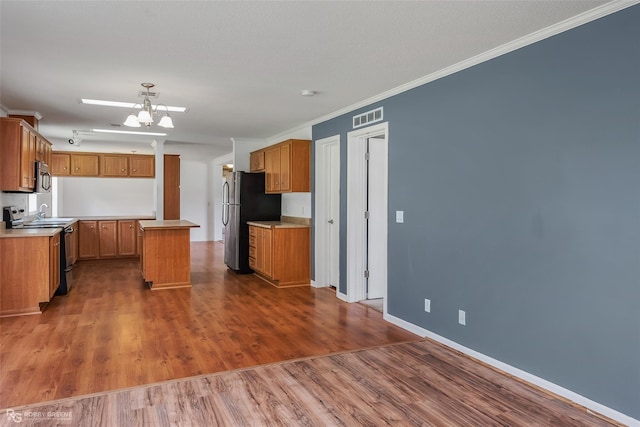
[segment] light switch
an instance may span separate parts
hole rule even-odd
[[[396,223],[403,223],[404,221],[404,211],[396,211]]]

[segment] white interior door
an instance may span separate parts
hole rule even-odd
[[[329,172],[328,216],[330,218],[327,220],[328,228],[327,238],[328,242],[327,247],[328,271],[329,285],[337,288],[339,284],[339,256],[340,198],[340,162],[339,143],[335,142],[327,145],[327,155],[330,161]]]
[[[367,139],[368,145],[369,160],[367,185],[368,204],[367,208],[369,212],[367,254],[369,276],[367,282],[367,299],[383,298],[385,294],[385,289],[387,278],[387,253],[386,249],[387,239],[387,198],[386,191],[387,187],[386,178],[386,135],[381,135]]]
[[[315,269],[314,286],[321,287],[328,286],[339,287],[339,235],[340,223],[339,219],[340,209],[340,136],[335,136],[316,141],[315,176],[315,212],[314,216],[315,230]]]
[[[384,299],[387,293],[387,249],[388,151],[388,122],[350,131],[347,135],[347,201],[346,254],[346,295],[338,293],[338,297],[350,302],[360,301],[381,294]],[[371,236],[373,240],[369,241],[369,229],[366,211],[372,220]],[[367,289],[367,272],[372,281],[373,290]],[[367,156],[368,140],[372,140],[372,152]],[[368,198],[369,186],[371,186],[372,199],[370,208]],[[386,300],[382,310],[386,313]],[[369,184],[369,176],[373,182]]]

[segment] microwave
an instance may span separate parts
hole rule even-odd
[[[45,163],[38,160],[35,164],[35,183],[34,192],[39,193],[46,193],[51,191],[52,178],[49,170],[49,166]]]

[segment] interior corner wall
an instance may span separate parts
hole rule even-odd
[[[338,134],[346,142],[352,116],[382,105],[389,128],[388,314],[551,382],[636,419],[640,419],[640,197],[637,189],[640,182],[640,6],[634,6],[427,84],[314,126],[313,141]],[[346,293],[346,193],[341,192],[340,291]],[[341,145],[341,177],[346,177],[346,144]],[[467,326],[457,324],[459,308],[466,311]],[[404,211],[404,224],[393,223],[396,209]],[[431,314],[424,311],[424,298],[431,299]],[[341,188],[346,188],[345,178],[341,178]]]

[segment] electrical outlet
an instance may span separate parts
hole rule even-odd
[[[458,315],[458,320],[459,324],[464,325],[466,325],[466,312],[463,310],[459,310]]]
[[[396,223],[403,223],[404,221],[404,211],[396,211]]]
[[[431,303],[430,299],[425,299],[424,302],[424,308],[425,312],[430,312],[430,307]]]

